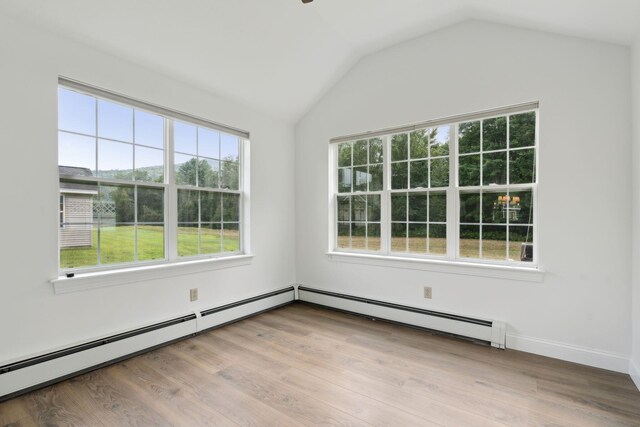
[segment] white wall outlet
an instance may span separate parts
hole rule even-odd
[[[191,289],[190,290],[190,300],[191,302],[199,300],[198,299],[198,288],[193,288]]]
[[[424,298],[427,299],[432,299],[432,288],[430,287],[425,286],[424,289]]]

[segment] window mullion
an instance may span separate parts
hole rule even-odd
[[[165,184],[167,184],[165,194],[165,252],[169,261],[175,261],[178,257],[177,239],[178,227],[177,222],[178,218],[177,197],[177,189],[175,176],[174,157],[174,149],[173,120],[167,119],[165,122]]]
[[[389,135],[382,137],[383,145],[383,188],[381,198],[381,253],[386,254],[390,254],[391,215],[390,198],[391,168],[391,157],[390,142],[391,138]]]
[[[459,257],[459,196],[460,192],[458,182],[458,126],[453,124],[450,128],[450,142],[449,153],[450,157],[449,180],[449,187],[447,190],[447,257],[450,259],[455,259]]]

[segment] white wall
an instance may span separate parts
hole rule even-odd
[[[632,318],[632,354],[630,366],[630,373],[640,390],[640,38],[632,48],[632,66],[631,73],[632,79],[633,113],[632,117],[633,129],[633,148],[632,152],[633,172],[633,182],[632,237],[633,246],[631,264],[632,262],[632,298],[631,302]]]
[[[155,322],[288,286],[295,281],[294,254],[294,212],[293,130],[291,126],[216,96],[95,50],[0,16],[0,142],[2,149],[0,164],[0,180],[3,184],[0,215],[0,365],[9,360]],[[63,75],[140,99],[251,131],[252,217],[252,248],[255,258],[252,265],[178,277],[60,295],[55,295],[49,280],[57,276],[57,75]],[[188,288],[199,287],[200,301],[188,303]]]
[[[508,321],[508,346],[627,372],[630,351],[631,209],[630,59],[629,48],[479,22],[468,22],[381,51],[360,61],[296,127],[296,160],[297,280],[306,285],[405,304]],[[327,259],[327,160],[328,140],[333,137],[535,100],[540,100],[539,248],[541,268],[547,271],[543,283],[537,283],[334,262]],[[433,286],[433,301],[422,299],[422,286]]]

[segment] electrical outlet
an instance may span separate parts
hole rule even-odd
[[[424,298],[427,299],[432,299],[432,288],[430,287],[425,286],[424,289]]]
[[[194,288],[190,289],[190,301],[192,302],[198,300],[198,288]]]

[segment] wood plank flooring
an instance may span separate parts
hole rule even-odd
[[[304,425],[415,426],[640,426],[640,394],[628,376],[511,350],[503,351],[414,329],[337,312],[301,303],[296,303],[162,348],[25,395],[0,404],[0,426],[170,426],[299,426]]]

